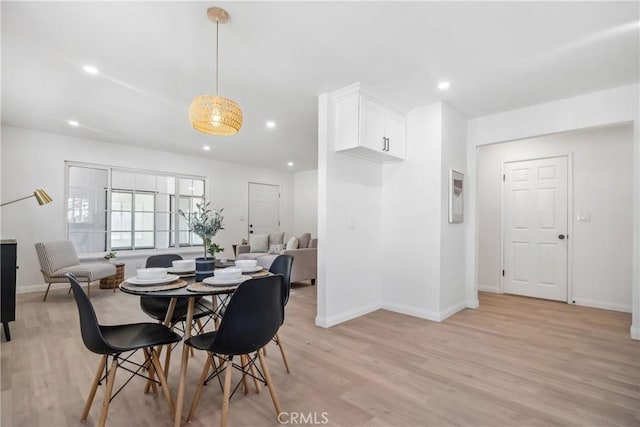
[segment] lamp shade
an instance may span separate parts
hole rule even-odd
[[[35,197],[39,205],[47,204],[53,201],[51,197],[42,189],[36,189],[33,194],[17,199],[7,202],[0,204],[0,206],[5,206],[11,204],[34,197]]]
[[[233,135],[237,133],[241,127],[243,119],[241,110],[237,103],[229,99],[215,95],[202,95],[197,97],[192,101],[189,112],[190,121],[194,129],[207,134],[220,135]]]
[[[36,189],[34,192],[34,196],[36,199],[39,205],[43,205],[52,202],[52,198],[42,189]]]

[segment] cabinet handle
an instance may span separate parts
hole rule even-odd
[[[387,138],[387,151],[386,149],[387,153],[390,149],[390,140],[387,136],[386,140]]]
[[[383,140],[382,151],[385,151],[386,149],[386,137],[383,137]]]

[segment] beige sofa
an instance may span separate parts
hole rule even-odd
[[[285,250],[280,253],[290,255],[294,258],[291,275],[291,282],[297,282],[306,280],[310,280],[314,286],[317,275],[317,239],[311,237],[311,233],[305,233],[299,236],[295,236],[301,245],[296,249]],[[236,249],[236,259],[240,260],[245,259],[255,259],[262,268],[269,269],[273,260],[280,254],[272,254],[268,252],[268,248],[274,244],[282,244],[286,246],[287,240],[284,239],[284,233],[273,233],[269,235],[268,242],[267,251],[251,251],[251,245],[239,245]]]

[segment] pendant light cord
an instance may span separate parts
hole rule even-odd
[[[216,20],[216,95],[218,95],[218,90],[219,70],[218,64],[219,48],[218,44],[219,42],[219,22],[220,21]]]

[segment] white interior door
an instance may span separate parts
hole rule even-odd
[[[280,223],[279,214],[280,196],[279,186],[267,184],[253,183],[249,183],[249,211],[248,215],[249,219],[248,226],[248,230],[249,234],[265,234],[279,231]]]
[[[504,239],[504,272],[503,291],[508,293],[554,300],[567,301],[567,228],[568,222],[567,157],[549,158],[505,163],[504,190],[504,217],[503,221]]]

